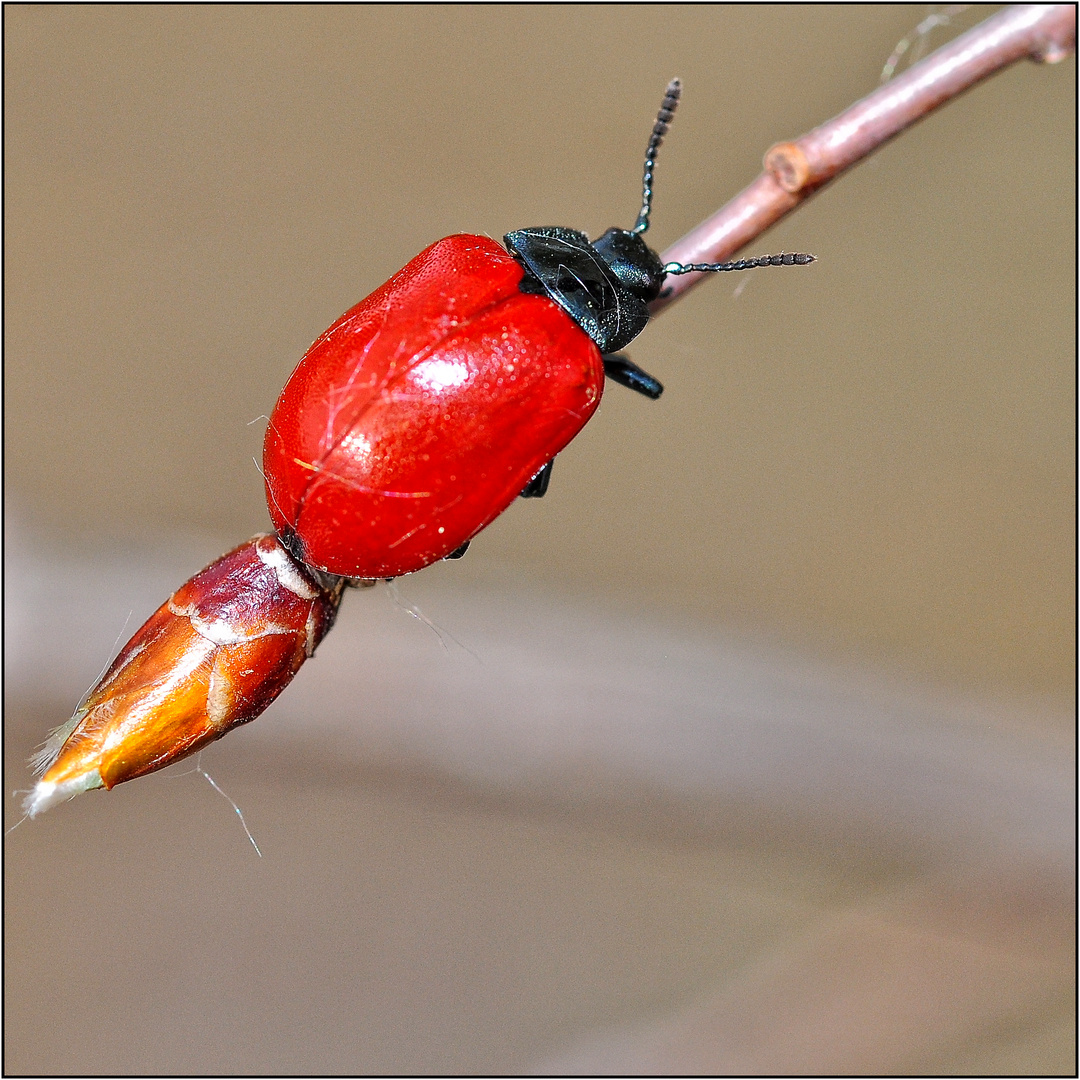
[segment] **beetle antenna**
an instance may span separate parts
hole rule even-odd
[[[815,262],[817,257],[811,254],[795,253],[780,253],[782,254],[765,256],[724,263],[698,264],[666,263],[663,268],[664,273],[677,275],[695,272],[718,272],[743,270],[758,267],[773,266],[804,265]]]
[[[681,96],[681,79],[675,78],[669,82],[648,143],[644,167],[642,207],[635,224],[631,231],[634,235],[644,233],[649,228],[649,216],[651,211],[653,174],[657,152],[669,130],[671,122]]]

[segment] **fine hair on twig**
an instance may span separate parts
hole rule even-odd
[[[916,62],[922,55],[930,33],[937,28],[949,26],[952,18],[966,11],[972,5],[968,4],[951,4],[941,11],[931,13],[909,34],[899,42],[883,67],[879,82],[883,84],[892,79],[902,59],[914,43],[915,47],[908,59],[909,64]]]

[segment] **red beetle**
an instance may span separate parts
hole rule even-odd
[[[654,399],[663,391],[660,383],[617,352],[645,329],[649,302],[659,297],[667,274],[809,263],[813,256],[792,254],[720,264],[664,264],[640,236],[648,228],[655,158],[681,94],[680,82],[670,82],[647,148],[642,209],[633,230],[610,229],[593,244],[580,232],[560,227],[526,229],[506,234],[506,249],[485,236],[459,235],[439,240],[336,322],[313,344],[288,381],[270,419],[263,450],[268,508],[282,542],[299,561],[326,573],[357,579],[391,578],[464,553],[467,542],[519,496],[543,496],[553,460],[597,410],[606,375]]]

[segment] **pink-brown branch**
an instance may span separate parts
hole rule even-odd
[[[725,261],[829,182],[925,115],[988,76],[1023,58],[1049,63],[1061,62],[1076,49],[1076,9],[1072,4],[1012,6],[980,23],[828,122],[793,141],[777,144],[765,155],[764,172],[730,202],[664,252],[663,262],[696,263]],[[664,295],[650,307],[654,315],[695,285],[705,273],[668,277]]]

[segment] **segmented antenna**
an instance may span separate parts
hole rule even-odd
[[[772,266],[805,265],[816,261],[816,256],[802,253],[784,253],[741,260],[725,263],[707,264],[692,264],[672,263],[664,264],[664,273],[677,275],[695,272],[714,272],[735,271],[759,267]]]
[[[651,210],[653,173],[656,155],[670,127],[671,122],[681,96],[681,81],[675,77],[669,83],[648,143],[644,167],[643,188],[643,203],[636,222],[631,231],[634,235],[643,233],[649,228],[649,217]]]

